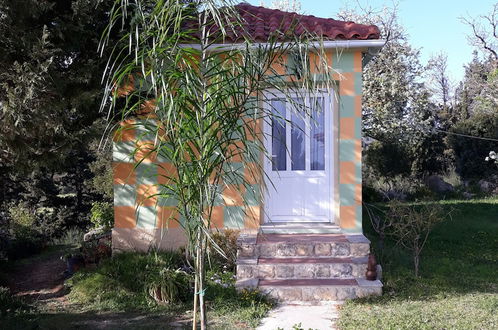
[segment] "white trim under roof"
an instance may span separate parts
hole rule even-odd
[[[360,48],[368,50],[368,53],[375,56],[385,44],[387,40],[379,39],[369,39],[367,40],[347,40],[325,41],[316,41],[310,42],[310,46],[313,47],[318,48],[323,46],[324,49],[338,48],[347,49]],[[240,49],[247,47],[247,43],[232,43],[230,44],[213,44],[207,47],[208,50],[213,51],[222,51]],[[182,44],[180,47],[197,49],[201,49],[200,44]],[[269,45],[268,43],[252,43],[248,45],[252,48],[263,47],[263,48]],[[294,44],[295,43],[284,42],[275,44],[285,48],[286,47]]]

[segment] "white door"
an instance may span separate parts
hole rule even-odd
[[[302,95],[294,97],[292,102],[276,96],[267,107],[273,113],[273,117],[265,123],[265,146],[272,159],[265,159],[265,170],[267,177],[267,192],[265,200],[265,206],[266,222],[333,222],[332,211],[333,205],[332,159],[333,152],[332,133],[332,105],[331,98],[325,94],[313,95]]]

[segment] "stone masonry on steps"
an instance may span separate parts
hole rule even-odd
[[[360,234],[264,234],[260,233],[256,235],[242,235],[239,239],[239,248],[237,262],[237,287],[257,287],[282,302],[297,302],[314,303],[349,299],[371,295],[380,295],[382,291],[382,285],[380,281],[367,281],[365,277],[368,256],[370,249],[370,241]]]

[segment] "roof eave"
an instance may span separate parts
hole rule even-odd
[[[322,47],[325,49],[362,49],[371,55],[377,55],[380,50],[385,44],[387,40],[379,39],[368,39],[366,40],[335,40],[313,41],[309,43],[309,47],[318,48]],[[223,51],[241,49],[248,47],[252,48],[265,47],[269,46],[269,43],[227,43],[223,44],[212,44],[206,48],[210,51]],[[201,49],[201,44],[182,44],[181,46],[185,48]],[[273,45],[281,46],[283,49],[295,43],[285,42],[273,43]]]

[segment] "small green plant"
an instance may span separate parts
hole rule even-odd
[[[161,304],[168,304],[186,300],[190,297],[192,285],[192,276],[179,269],[174,270],[169,268],[164,268],[159,271],[158,277],[151,282],[148,287],[147,290],[150,296],[157,302]]]
[[[114,214],[113,207],[112,203],[106,202],[95,202],[92,204],[90,221],[94,224],[95,228],[102,228],[107,231],[111,229],[114,225]]]
[[[460,176],[456,171],[456,167],[452,164],[445,172],[442,178],[446,182],[452,185],[452,186],[456,188],[462,186],[462,180]]]
[[[420,205],[409,205],[398,201],[394,201],[389,204],[388,220],[390,229],[389,234],[393,236],[400,245],[412,252],[414,267],[415,277],[418,277],[419,272],[420,256],[430,234],[435,225],[443,221],[452,214],[449,212],[445,211],[440,204],[432,203],[428,203]]]
[[[44,242],[39,230],[37,230],[37,218],[34,212],[24,203],[17,204],[13,203],[7,206],[9,220],[8,225],[8,239],[6,243],[7,259],[16,259],[36,253],[40,251],[44,245]]]
[[[75,227],[68,229],[64,231],[64,233],[61,237],[55,238],[52,239],[51,244],[54,245],[67,245],[76,246],[80,244],[83,240],[84,232],[82,229]]]
[[[14,314],[26,310],[28,306],[24,303],[18,298],[12,295],[9,289],[5,287],[0,287],[0,318],[9,314]]]
[[[19,204],[11,204],[8,209],[9,214],[10,218],[10,230],[12,235],[16,238],[28,238],[33,235],[33,230],[36,220],[36,216],[25,204],[21,203]]]
[[[216,232],[212,234],[212,237],[214,244],[211,245],[208,251],[210,259],[212,269],[227,272],[234,272],[236,267],[237,247],[237,239],[240,233],[239,230],[228,229],[224,229],[223,231]]]

